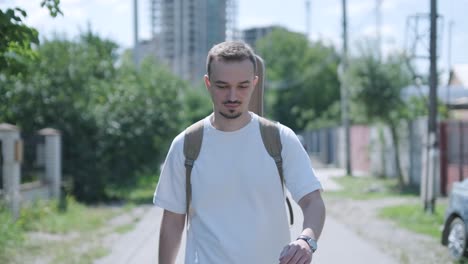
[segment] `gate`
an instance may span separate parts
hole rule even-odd
[[[43,199],[51,197],[53,192],[52,190],[53,182],[46,175],[46,170],[45,165],[46,161],[45,144],[45,136],[36,133],[32,134],[23,133],[22,136],[24,144],[24,154],[23,161],[21,164],[21,181],[20,190],[23,201],[33,201],[37,199]]]
[[[21,184],[28,183],[46,184],[48,183],[45,177],[45,148],[44,150],[45,141],[44,136],[39,135],[36,133],[32,134],[22,134],[24,145],[24,157],[23,161],[21,165]]]

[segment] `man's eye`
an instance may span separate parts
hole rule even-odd
[[[250,86],[240,86],[240,88],[245,89],[249,87]]]
[[[227,86],[216,86],[220,89],[224,89],[228,87]]]

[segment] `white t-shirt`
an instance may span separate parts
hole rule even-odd
[[[237,131],[225,132],[215,129],[210,122],[210,116],[204,119],[204,134],[200,153],[193,167],[191,176],[192,188],[192,197],[190,215],[190,224],[187,234],[185,263],[216,264],[238,264],[249,263],[264,264],[277,263],[282,250],[290,241],[289,225],[280,178],[275,163],[266,150],[261,137],[257,115],[251,113],[252,119],[246,126]],[[313,171],[310,160],[294,132],[280,124],[280,134],[282,145],[283,168],[286,186],[297,203],[304,195],[322,188]],[[164,164],[154,198],[154,204],[174,213],[184,214],[186,206],[185,173],[183,148],[184,140],[184,133],[180,133],[173,141]]]

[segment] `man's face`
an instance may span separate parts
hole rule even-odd
[[[247,59],[240,61],[235,61],[213,60],[210,67],[211,71],[211,77],[205,76],[205,84],[211,95],[214,107],[214,111],[227,119],[234,119],[240,117],[242,114],[247,112],[251,96],[258,79],[256,75],[255,77],[253,63]]]

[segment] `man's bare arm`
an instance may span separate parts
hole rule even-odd
[[[179,214],[164,210],[164,211],[161,223],[159,243],[159,255],[158,259],[160,264],[174,264],[180,247],[182,234],[185,224],[185,214]]]
[[[319,189],[304,196],[298,203],[302,210],[304,218],[302,235],[309,237],[317,241],[323,229],[325,218],[325,206]],[[303,240],[295,240],[285,247],[281,253],[279,258],[280,264],[298,264],[311,263],[313,253],[308,243]]]
[[[319,189],[304,196],[298,203],[302,210],[304,217],[303,228],[303,232],[300,234],[302,235],[308,236],[317,241],[321,233],[324,225],[326,212],[324,203]]]

